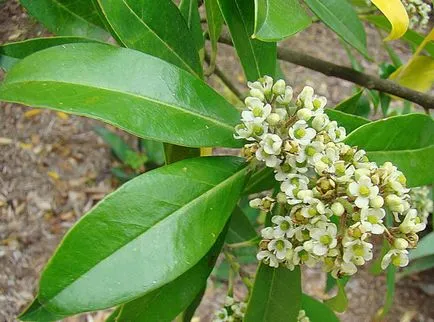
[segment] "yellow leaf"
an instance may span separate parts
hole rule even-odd
[[[426,56],[418,56],[411,59],[408,64],[402,66],[392,74],[389,78],[394,80],[399,84],[417,91],[426,92],[431,88],[434,81],[434,59],[430,57]]]
[[[31,118],[37,115],[38,115],[43,111],[40,109],[33,109],[29,110],[24,113],[24,117],[27,118]]]
[[[55,180],[58,180],[60,177],[58,173],[54,171],[51,171],[47,172],[48,176]]]
[[[213,152],[213,148],[207,147],[203,147],[201,148],[200,149],[200,156],[211,156]]]
[[[18,145],[19,145],[19,147],[25,150],[30,150],[32,148],[32,144],[20,142]]]
[[[61,119],[63,120],[67,120],[69,117],[66,113],[62,112],[56,112],[57,116]]]
[[[390,34],[383,40],[388,41],[397,39],[403,36],[407,30],[409,25],[409,18],[404,6],[400,0],[370,0],[384,15],[388,19],[391,24],[392,28]]]

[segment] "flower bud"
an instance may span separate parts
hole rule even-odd
[[[250,95],[253,97],[257,98],[262,101],[266,100],[265,99],[264,93],[260,90],[256,88],[254,88],[250,90]]]
[[[393,244],[396,249],[404,250],[404,249],[408,248],[409,245],[408,241],[403,238],[397,238],[394,240],[394,244]]]
[[[393,194],[386,196],[385,202],[387,207],[389,207],[390,210],[394,212],[403,212],[404,210],[404,206],[401,198]]]
[[[279,192],[276,197],[277,202],[280,204],[286,204],[287,202],[287,198],[285,193],[281,192]]]
[[[312,117],[312,111],[306,108],[303,108],[297,111],[297,117],[302,120],[307,121]]]
[[[281,80],[277,80],[275,84],[274,84],[272,88],[273,94],[278,95],[284,95],[285,91],[285,87],[286,85],[284,80],[280,79]]]
[[[321,130],[326,126],[329,121],[328,116],[325,114],[321,114],[316,116],[315,116],[312,122],[312,126],[316,131],[320,131]]]
[[[358,181],[362,176],[366,176],[370,177],[370,170],[365,168],[360,168],[356,170],[354,174],[355,176],[356,181]]]
[[[370,203],[371,207],[376,208],[380,208],[382,207],[384,203],[384,199],[380,196],[377,196],[373,198],[370,201]]]
[[[344,214],[345,210],[342,204],[338,202],[336,202],[332,204],[331,209],[332,210],[334,215],[338,216],[342,216]]]
[[[271,113],[267,118],[267,121],[269,125],[274,126],[278,124],[280,120],[280,118],[279,114],[275,113]]]

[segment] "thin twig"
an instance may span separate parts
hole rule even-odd
[[[245,95],[242,94],[236,87],[232,82],[216,64],[214,68],[214,73],[224,84],[230,91],[242,101],[244,101]],[[209,65],[210,61],[210,57],[208,53],[205,53],[205,60]]]
[[[292,49],[278,47],[277,55],[279,59],[288,62],[308,68],[324,74],[346,80],[359,85],[368,89],[376,90],[390,94],[418,104],[427,109],[434,109],[434,96],[416,91],[400,85],[393,81],[384,79],[356,71],[351,68],[331,63]],[[228,45],[233,46],[231,39],[227,34],[223,33],[219,39],[219,42]]]

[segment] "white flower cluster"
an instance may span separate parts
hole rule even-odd
[[[416,233],[425,228],[415,209],[410,209],[409,196],[405,176],[389,162],[380,167],[369,161],[364,151],[342,143],[346,135],[345,129],[329,119],[324,110],[327,101],[325,97],[315,95],[311,87],[306,86],[293,102],[293,89],[282,80],[274,82],[271,77],[267,76],[253,83],[248,83],[251,95],[245,99],[246,109],[242,112],[241,123],[235,127],[235,137],[249,141],[244,148],[244,155],[250,160],[262,161],[268,167],[274,168],[275,178],[280,184],[280,191],[273,199],[269,197],[253,199],[250,206],[270,212],[277,201],[279,205],[277,211],[273,211],[272,226],[264,228],[261,232],[263,238],[257,258],[272,267],[284,266],[291,269],[300,264],[312,266],[322,262],[324,270],[336,277],[354,274],[359,266],[372,259],[373,255],[370,240],[371,235],[384,235],[392,246],[383,260],[383,268],[391,262],[400,267],[408,264],[407,248],[414,247],[418,239]],[[393,214],[396,227],[385,227],[386,210]]]
[[[409,16],[409,27],[412,29],[416,28],[417,29],[424,29],[428,25],[430,14],[432,9],[430,5],[422,0],[402,0],[403,3]]]
[[[215,313],[215,317],[213,322],[240,322],[243,320],[247,306],[246,302],[242,302],[236,301],[232,296],[227,296],[225,300],[224,307],[219,310]]]
[[[305,311],[304,310],[300,310],[297,318],[297,322],[310,322],[310,320],[308,316],[307,316]]]
[[[429,214],[433,212],[433,206],[432,193],[431,189],[427,186],[422,186],[424,187],[419,187],[411,189],[410,194],[413,206],[417,210],[419,219],[422,223],[427,224]]]

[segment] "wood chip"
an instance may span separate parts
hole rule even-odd
[[[12,139],[4,137],[0,137],[0,145],[8,145],[12,143],[13,141]]]
[[[24,117],[27,118],[31,118],[38,115],[42,113],[42,109],[31,109],[29,110],[24,113]]]

